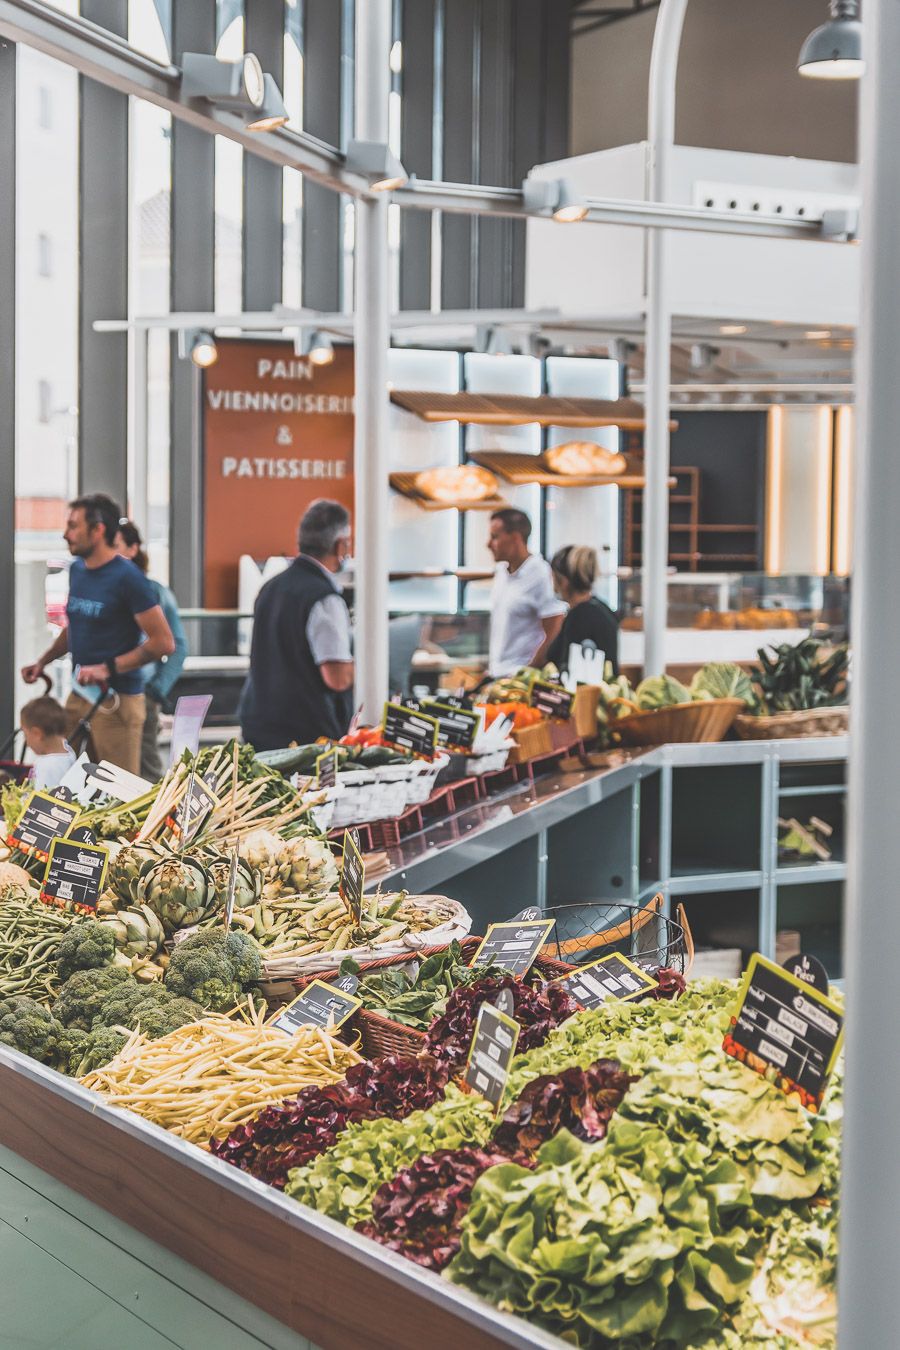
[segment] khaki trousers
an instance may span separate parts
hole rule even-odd
[[[90,723],[90,733],[98,760],[104,759],[136,775],[140,772],[142,730],[145,718],[145,694],[119,694],[99,706]],[[76,693],[70,692],[65,706],[68,717],[67,736],[72,734],[78,722],[90,709],[91,703]]]

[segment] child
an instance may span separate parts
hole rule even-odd
[[[67,719],[64,707],[50,696],[43,696],[34,699],[23,706],[20,716],[21,724],[27,746],[34,754],[33,781],[35,787],[51,789],[58,785],[77,757],[64,736]]]

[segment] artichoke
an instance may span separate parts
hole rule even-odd
[[[211,875],[201,862],[195,857],[174,854],[158,860],[148,868],[142,870],[138,884],[138,898],[140,903],[147,906],[161,922],[168,937],[178,929],[196,925],[214,902],[215,887]]]
[[[144,873],[164,856],[157,846],[147,843],[133,843],[122,848],[110,859],[107,883],[108,888],[114,892],[121,903],[134,904],[139,901],[139,888],[141,879]]]
[[[262,874],[262,897],[271,901],[283,895],[302,893],[324,893],[336,887],[338,874],[336,861],[326,841],[317,837],[303,836],[287,841],[269,831],[260,829],[248,835],[240,845],[241,856]]]
[[[253,867],[244,857],[239,857],[238,862],[235,895],[235,908],[246,908],[254,904],[261,894],[263,874],[258,867]],[[226,902],[230,874],[231,860],[227,857],[217,857],[207,864],[214,883],[213,899],[215,907],[223,908]]]
[[[165,932],[156,914],[146,904],[138,907],[119,910],[114,917],[105,918],[99,921],[112,928],[117,948],[129,957],[148,958],[153,957],[161,948],[165,939]]]

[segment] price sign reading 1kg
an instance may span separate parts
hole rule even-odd
[[[337,781],[339,754],[337,747],[333,747],[318,756],[315,761],[317,787],[323,789],[334,785]]]
[[[42,791],[33,791],[27,799],[20,818],[10,831],[6,841],[9,846],[43,860],[47,859],[54,839],[66,835],[82,811],[78,803],[68,803]]]
[[[298,997],[285,1007],[272,1022],[273,1026],[292,1035],[302,1027],[310,1025],[323,1028],[337,1029],[361,1006],[362,1001],[351,992],[343,990],[332,984],[317,979],[310,982]]]
[[[405,750],[422,757],[433,759],[437,751],[438,735],[438,722],[435,718],[418,711],[413,711],[399,704],[388,702],[384,708],[382,731],[382,739],[385,744]]]
[[[437,719],[438,727],[437,741],[440,747],[450,747],[468,751],[472,749],[481,724],[481,714],[472,710],[461,709],[447,703],[435,701],[427,703],[427,711]]]
[[[555,919],[543,919],[520,922],[510,922],[493,924],[488,927],[487,933],[470,964],[475,965],[488,963],[492,959],[500,966],[517,976],[522,976],[529,970],[541,948],[545,945],[554,926]]]
[[[723,1044],[724,1050],[758,1073],[773,1079],[784,1092],[799,1095],[803,1105],[813,1111],[818,1109],[841,1048],[844,1030],[844,1014],[835,1002],[803,979],[769,961],[757,953],[751,959],[740,990],[738,1006]]]
[[[613,998],[625,1001],[634,999],[657,985],[658,981],[625,956],[613,953],[581,968],[558,981],[583,1008],[593,1008]]]
[[[52,842],[40,893],[42,901],[87,912],[94,912],[104,883],[108,861],[108,848],[56,837]]]
[[[566,720],[571,716],[572,706],[574,695],[561,686],[537,680],[531,685],[530,705],[549,718],[554,719]]]
[[[202,779],[194,777],[193,772],[188,786],[176,813],[166,821],[182,849],[196,834],[218,803],[216,796]]]
[[[486,1098],[497,1111],[502,1099],[519,1034],[519,1024],[488,1002],[484,1002],[480,1008],[472,1041],[464,1077],[465,1083]]]
[[[359,846],[359,835],[357,830],[346,830],[344,836],[339,892],[356,926],[361,922],[362,905],[365,877],[365,864]]]

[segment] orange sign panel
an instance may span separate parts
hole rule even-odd
[[[336,347],[332,363],[316,367],[308,358],[295,356],[292,343],[274,341],[218,340],[219,360],[205,372],[203,395],[205,466],[204,528],[204,604],[212,608],[231,608],[237,604],[238,560],[245,553],[261,560],[274,555],[294,555],[298,521],[313,500],[327,496],[353,509],[354,363],[352,347]]]

